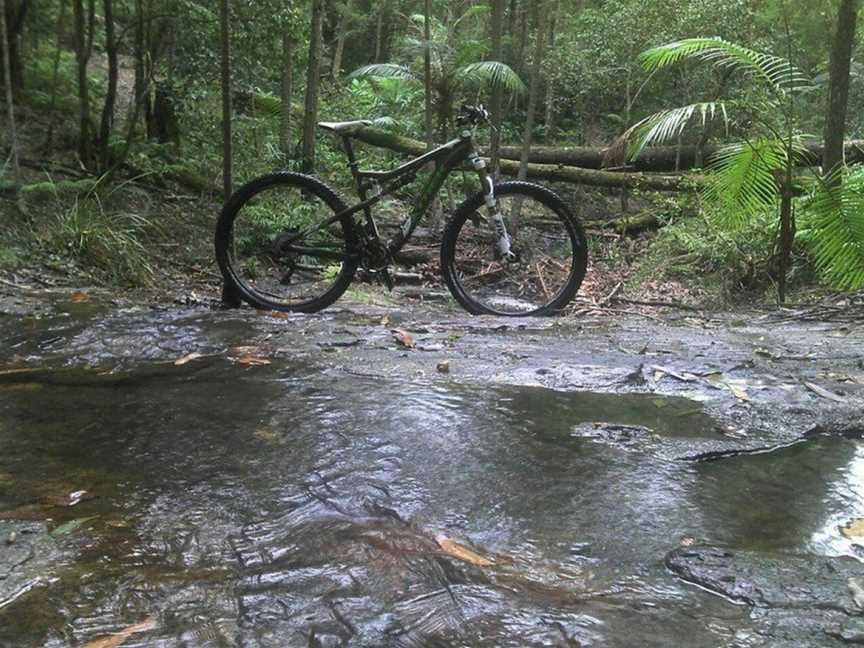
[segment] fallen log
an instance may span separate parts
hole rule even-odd
[[[701,178],[681,175],[651,175],[639,172],[615,172],[560,165],[530,163],[528,167],[528,178],[564,182],[591,186],[642,189],[660,191],[691,191],[698,190],[701,184]],[[391,133],[377,128],[367,127],[358,130],[352,135],[357,139],[371,145],[414,156],[419,156],[426,152],[426,146],[423,142]],[[518,175],[519,163],[513,160],[501,160],[500,168],[503,175],[514,176]]]
[[[668,172],[685,171],[695,168],[699,157],[697,145],[684,145],[680,147],[672,146],[655,146],[644,149],[636,159],[620,164],[623,172]],[[529,155],[529,163],[578,167],[584,169],[601,170],[609,166],[609,147],[562,147],[534,146]],[[413,155],[418,155],[426,151],[425,144],[409,138],[399,136],[380,129],[366,128],[357,134],[358,139],[377,146]],[[820,166],[824,147],[822,142],[812,141],[805,144],[798,164],[802,166]],[[864,139],[846,142],[845,153],[847,163],[864,163]],[[521,148],[514,146],[501,146],[501,160],[520,160]],[[715,145],[703,146],[701,159],[706,161],[721,148]],[[488,156],[488,151],[484,149],[480,152]]]
[[[697,160],[707,161],[723,147],[715,145],[704,146],[700,157],[697,145],[682,145],[681,147],[671,146],[654,146],[645,148],[635,159],[621,163],[621,169],[644,172],[666,172],[685,171],[697,168]],[[532,148],[528,162],[544,164],[557,164],[592,169],[602,169],[611,165],[608,160],[609,147],[558,147],[538,146]],[[824,147],[822,142],[812,141],[804,144],[798,164],[802,167],[820,166]],[[854,140],[845,143],[845,158],[847,163],[864,163],[864,140]],[[520,147],[506,146],[501,148],[501,159],[519,160]]]

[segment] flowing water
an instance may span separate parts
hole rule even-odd
[[[217,356],[182,365],[142,362],[112,371],[78,367],[5,375],[0,388],[0,517],[18,525],[17,539],[0,540],[0,553],[37,536],[31,558],[45,565],[14,588],[0,589],[0,646],[80,646],[148,619],[147,629],[126,636],[126,646],[749,646],[760,644],[760,620],[750,608],[681,580],[663,564],[667,553],[683,545],[709,544],[762,555],[855,556],[857,550],[838,528],[864,513],[864,450],[855,440],[818,439],[775,452],[702,463],[678,459],[688,443],[717,435],[716,426],[697,403],[682,398],[554,391],[534,386],[466,384],[453,380],[365,377],[319,366],[300,357],[262,366],[242,366]],[[58,505],[57,497],[87,490],[75,506]]]

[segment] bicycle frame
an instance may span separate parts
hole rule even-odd
[[[415,181],[418,170],[434,161],[435,170],[421,187],[419,195],[413,208],[400,225],[399,231],[386,245],[386,252],[390,258],[401,250],[425,215],[450,173],[467,161],[478,174],[484,191],[486,202],[498,239],[498,249],[505,255],[509,253],[509,239],[503,219],[497,211],[493,182],[487,172],[485,163],[474,150],[471,132],[466,130],[460,136],[390,171],[361,170],[355,155],[350,134],[341,135],[343,145],[355,183],[360,202],[297,234],[287,242],[294,252],[313,254],[325,258],[344,260],[356,257],[324,249],[291,245],[314,232],[326,228],[347,216],[352,216],[360,211],[364,212],[367,237],[380,240],[378,229],[370,208],[405,185]],[[372,196],[366,195],[379,182],[391,182]]]
[[[435,162],[435,170],[421,187],[414,207],[400,224],[399,233],[387,243],[388,253],[392,255],[401,250],[427,212],[450,173],[461,166],[474,152],[470,132],[462,136],[432,150],[389,171],[361,170],[354,154],[352,142],[350,136],[343,136],[343,144],[361,203],[349,209],[346,213],[355,213],[362,208],[370,235],[378,237],[377,227],[371,212],[371,206],[400,188],[414,181],[419,170],[430,163]],[[367,198],[367,191],[378,183],[393,182],[370,198]]]

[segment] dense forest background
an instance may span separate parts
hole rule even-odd
[[[195,0],[0,0],[4,138],[0,199],[3,227],[0,266],[10,271],[33,266],[125,285],[157,285],[170,276],[218,281],[212,260],[211,231],[225,192],[275,167],[314,171],[347,193],[351,180],[336,141],[314,128],[317,120],[371,119],[375,125],[362,133],[364,163],[382,165],[454,135],[453,115],[463,101],[490,106],[497,129],[478,134],[502,173],[550,183],[567,196],[592,233],[592,277],[585,290],[603,293],[621,282],[636,291],[681,285],[688,295],[723,300],[745,296],[760,299],[864,288],[864,174],[855,167],[864,155],[856,140],[864,128],[864,70],[854,57],[858,1],[788,2],[781,0],[453,0],[273,0],[204,2]],[[449,188],[442,213],[472,189],[462,179]],[[433,213],[432,233],[442,219]]]

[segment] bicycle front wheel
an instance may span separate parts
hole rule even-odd
[[[587,244],[582,228],[565,203],[553,192],[539,185],[525,182],[507,182],[496,186],[496,197],[510,237],[512,257],[508,259],[496,258],[496,233],[486,214],[483,194],[477,194],[460,206],[446,226],[441,251],[442,271],[451,293],[462,306],[471,313],[507,316],[526,316],[554,314],[564,308],[574,297],[585,275],[587,264]]]
[[[355,231],[350,217],[335,218],[346,207],[335,193],[317,179],[302,174],[285,172],[261,177],[241,187],[228,201],[219,218],[215,242],[217,259],[225,281],[246,302],[259,309],[287,311],[315,312],[333,303],[349,286],[358,265]]]

